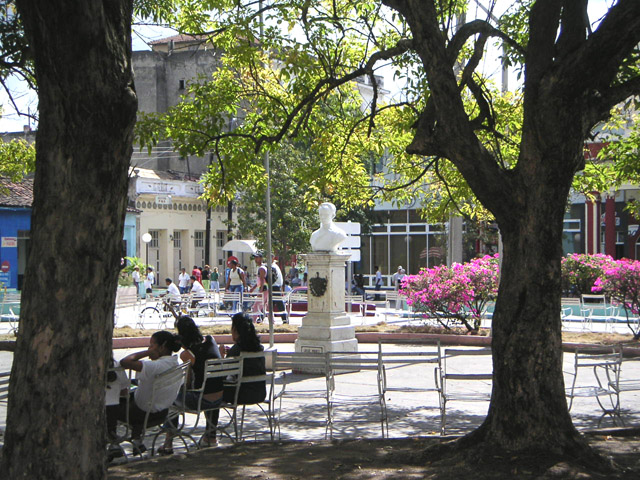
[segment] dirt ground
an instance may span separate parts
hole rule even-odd
[[[615,437],[604,435],[590,436],[590,443],[606,457],[610,457],[617,465],[616,471],[601,473],[588,471],[571,463],[534,455],[528,457],[486,456],[475,458],[471,455],[463,461],[458,459],[437,461],[424,459],[424,449],[440,440],[432,438],[380,439],[322,442],[247,443],[229,447],[210,448],[171,457],[155,457],[151,460],[134,462],[109,468],[108,480],[178,480],[221,479],[227,480],[244,479],[269,480],[306,480],[329,479],[333,480],[434,479],[471,479],[478,480],[501,479],[610,479],[637,480],[640,476],[640,437]]]

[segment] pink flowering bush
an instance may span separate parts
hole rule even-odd
[[[640,314],[640,262],[635,260],[622,259],[613,262],[594,283],[592,288],[592,292],[597,293],[603,293],[614,301],[616,301],[624,308],[627,319],[627,323],[634,335],[635,340],[640,339],[640,328],[637,321],[632,322],[633,318],[637,318]]]
[[[435,319],[446,328],[450,329],[450,323],[458,323],[464,325],[470,332],[479,330],[482,315],[488,302],[494,300],[497,295],[499,276],[498,254],[491,256],[485,256],[464,264],[455,264],[450,267],[442,265],[429,269],[423,269],[418,274],[405,276],[402,283],[401,291],[407,298],[407,304],[413,307],[415,311],[422,312]]]
[[[597,279],[603,274],[605,269],[613,265],[615,262],[612,257],[602,254],[570,254],[562,259],[561,265],[563,290],[575,295],[590,294]]]

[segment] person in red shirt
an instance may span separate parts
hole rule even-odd
[[[196,277],[196,280],[201,283],[202,283],[202,273],[200,269],[196,266],[194,266],[192,271],[191,275]]]

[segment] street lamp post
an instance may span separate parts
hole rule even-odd
[[[142,240],[146,245],[146,254],[145,263],[148,268],[148,254],[149,244],[152,239],[152,238],[151,234],[147,232],[143,234],[141,238]]]

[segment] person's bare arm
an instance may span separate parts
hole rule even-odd
[[[138,372],[142,371],[143,364],[140,360],[149,356],[149,350],[145,350],[139,352],[133,353],[123,358],[120,362],[120,364],[123,368],[133,370]]]

